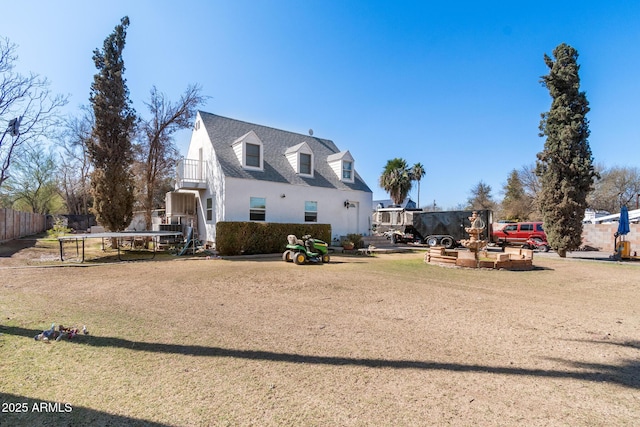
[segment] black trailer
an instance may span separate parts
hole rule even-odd
[[[422,241],[430,246],[440,245],[449,248],[457,246],[462,239],[469,239],[469,235],[465,230],[466,227],[471,227],[470,218],[474,211],[444,211],[442,212],[413,212],[413,222],[411,225],[414,235],[418,235]],[[485,229],[479,238],[489,240],[491,235],[492,211],[488,210],[477,210],[477,216],[481,218],[485,225]]]
[[[377,210],[373,217],[373,224],[375,231],[379,233],[393,229],[406,234],[411,234],[430,246],[440,245],[449,248],[458,247],[460,240],[470,238],[464,229],[471,226],[469,218],[473,215],[474,210],[429,212],[418,210],[409,210],[394,208],[382,208]],[[492,227],[493,215],[491,210],[476,210],[477,214],[485,224],[485,228],[479,238],[490,241],[492,234]]]

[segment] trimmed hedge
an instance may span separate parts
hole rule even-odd
[[[331,224],[301,224],[279,223],[245,222],[217,222],[216,227],[216,250],[220,255],[265,254],[283,252],[287,244],[287,235],[294,234],[299,238],[306,234],[329,243],[331,239]]]

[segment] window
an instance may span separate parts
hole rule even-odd
[[[312,159],[311,154],[301,153],[300,152],[299,162],[300,160],[299,169],[299,173],[309,175],[313,174],[312,173]]]
[[[254,131],[250,131],[232,142],[231,146],[242,168],[245,169],[255,171],[263,171],[264,156],[263,143]]]
[[[213,217],[213,205],[212,198],[207,198],[206,201],[206,221],[212,221]]]
[[[287,148],[284,154],[286,158],[296,174],[302,175],[308,177],[313,177],[314,171],[314,156],[312,150],[307,142],[304,142]]]
[[[260,156],[260,147],[259,145],[247,143],[246,146],[246,157],[245,162],[246,166],[255,167],[261,167]]]
[[[350,180],[354,178],[352,178],[352,173],[353,163],[349,161],[343,161],[342,164],[342,178],[346,180]]]
[[[266,198],[258,197],[250,197],[250,221],[265,221],[266,217]]]
[[[503,228],[504,231],[516,231],[517,229],[517,224],[510,224],[512,225],[508,225]]]
[[[317,222],[317,202],[315,201],[305,201],[305,222]]]
[[[329,155],[327,158],[327,162],[336,175],[340,181],[345,182],[353,183],[355,174],[354,160],[349,151],[344,151]]]
[[[520,230],[523,231],[533,231],[533,224],[521,224],[521,226]]]

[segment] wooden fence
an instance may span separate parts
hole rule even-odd
[[[45,231],[47,227],[46,215],[26,212],[22,212],[7,208],[0,208],[0,242],[6,241],[22,237],[39,233]]]

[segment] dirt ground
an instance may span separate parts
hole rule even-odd
[[[85,416],[108,425],[153,422],[157,425],[275,425],[408,426],[429,425],[498,426],[583,426],[640,425],[640,263],[558,258],[551,255],[534,257],[535,271],[519,272],[462,269],[425,265],[422,253],[378,255],[374,257],[334,255],[330,264],[298,266],[271,257],[255,258],[167,260],[105,264],[83,268],[55,266],[56,249],[28,240],[0,246],[0,294],[1,324],[30,332],[69,312],[82,314],[91,327],[96,346],[112,347],[84,362],[87,370],[82,378],[101,390],[102,398],[74,391],[72,379],[58,378],[55,386],[44,389],[0,381],[5,396],[67,401],[88,411]],[[153,376],[133,362],[125,388],[116,373],[98,369],[104,358],[116,358],[116,350],[132,357],[142,357],[153,366]],[[125,314],[142,329],[159,328],[154,334],[124,329]],[[33,302],[11,305],[18,295],[32,296]]]

